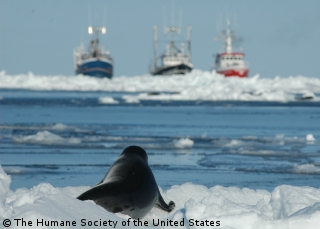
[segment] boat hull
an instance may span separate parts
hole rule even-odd
[[[97,59],[93,59],[88,61],[83,62],[77,66],[76,70],[76,74],[80,74],[97,77],[100,78],[107,78],[111,79],[113,75],[113,65],[110,63],[109,62]]]
[[[185,74],[192,71],[192,67],[189,66],[185,64],[180,64],[180,65],[165,67],[160,68],[153,72],[152,75],[172,75],[181,74]]]
[[[228,69],[226,70],[218,70],[217,73],[224,75],[226,77],[235,77],[246,78],[248,76],[249,72],[249,70],[247,69]]]

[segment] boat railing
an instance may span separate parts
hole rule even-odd
[[[185,64],[189,63],[188,57],[186,56],[164,56],[163,59],[163,63],[165,66],[169,66],[185,63],[187,63]]]

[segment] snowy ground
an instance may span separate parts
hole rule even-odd
[[[295,228],[314,229],[320,226],[320,189],[307,187],[281,186],[275,188],[271,193],[263,190],[240,189],[236,187],[225,188],[221,186],[209,187],[187,183],[180,186],[174,186],[162,193],[165,200],[174,200],[177,206],[172,213],[167,213],[155,208],[141,220],[149,228],[223,228],[227,229],[235,228],[239,229],[276,228],[291,229]],[[10,189],[11,178],[0,168],[0,221],[8,224],[8,218],[11,222],[11,228],[133,228],[139,228],[143,226],[134,226],[134,222],[128,222],[129,217],[121,214],[112,214],[90,201],[83,202],[76,199],[75,197],[90,187],[74,187],[56,188],[47,183],[42,183],[30,189],[21,188],[14,191]],[[159,220],[165,222],[166,226],[155,226]],[[59,225],[66,225],[67,221],[71,222],[71,226],[63,227]],[[103,225],[112,222],[112,227]],[[21,226],[23,218],[25,226]],[[44,226],[49,222],[52,226]]]

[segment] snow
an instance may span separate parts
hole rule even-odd
[[[217,227],[190,225],[197,220],[203,223],[207,220],[221,226],[217,228],[240,229],[280,228],[291,229],[299,228],[312,229],[317,228],[320,224],[320,189],[308,187],[297,187],[285,185],[276,187],[271,193],[265,190],[254,190],[246,188],[214,186],[210,188],[200,185],[188,183],[179,186],[175,185],[165,191],[160,190],[165,200],[174,200],[177,206],[170,214],[154,207],[141,221],[148,223],[148,228],[160,228],[153,225],[158,219],[165,222],[172,220],[177,222],[178,226],[161,226],[161,228],[213,228]],[[10,219],[12,224],[10,228],[103,228],[108,226],[89,226],[90,222],[99,224],[106,220],[114,221],[111,227],[118,228],[141,228],[141,226],[134,226],[132,220],[130,226],[121,224],[127,222],[129,217],[122,214],[113,214],[106,211],[92,201],[79,201],[75,197],[91,187],[69,187],[59,188],[47,183],[41,183],[29,189],[21,188],[14,190],[10,189],[11,178],[0,167],[0,221]],[[74,222],[76,226],[65,227],[55,226],[42,226],[40,222],[37,227],[37,222],[43,221],[50,222],[58,221],[59,225],[68,221]],[[31,222],[32,226],[21,226],[21,218],[27,223]]]
[[[0,88],[5,89],[16,89],[39,90],[52,91],[50,90],[69,91],[97,91],[120,92],[130,92],[139,93],[136,95],[124,95],[122,99],[130,103],[139,103],[140,100],[192,100],[215,101],[220,100],[257,101],[277,101],[282,102],[302,100],[320,101],[315,94],[320,93],[320,79],[315,77],[295,76],[285,77],[263,78],[258,75],[244,79],[233,77],[226,78],[214,72],[203,71],[199,70],[194,70],[187,75],[165,76],[153,76],[149,75],[135,76],[119,76],[112,79],[102,78],[95,78],[81,75],[73,76],[67,76],[59,75],[53,76],[35,75],[32,73],[16,75],[7,75],[5,71],[0,72]],[[102,98],[98,99],[102,103],[116,103],[117,101],[112,98]]]

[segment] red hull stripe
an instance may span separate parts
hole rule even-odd
[[[230,55],[240,55],[245,56],[245,54],[240,52],[232,52],[230,53],[222,53],[218,54],[219,56]]]
[[[249,70],[247,69],[243,69],[245,70],[234,70],[218,71],[217,73],[225,75],[225,77],[230,77],[234,76],[237,77],[244,78],[248,76]]]

